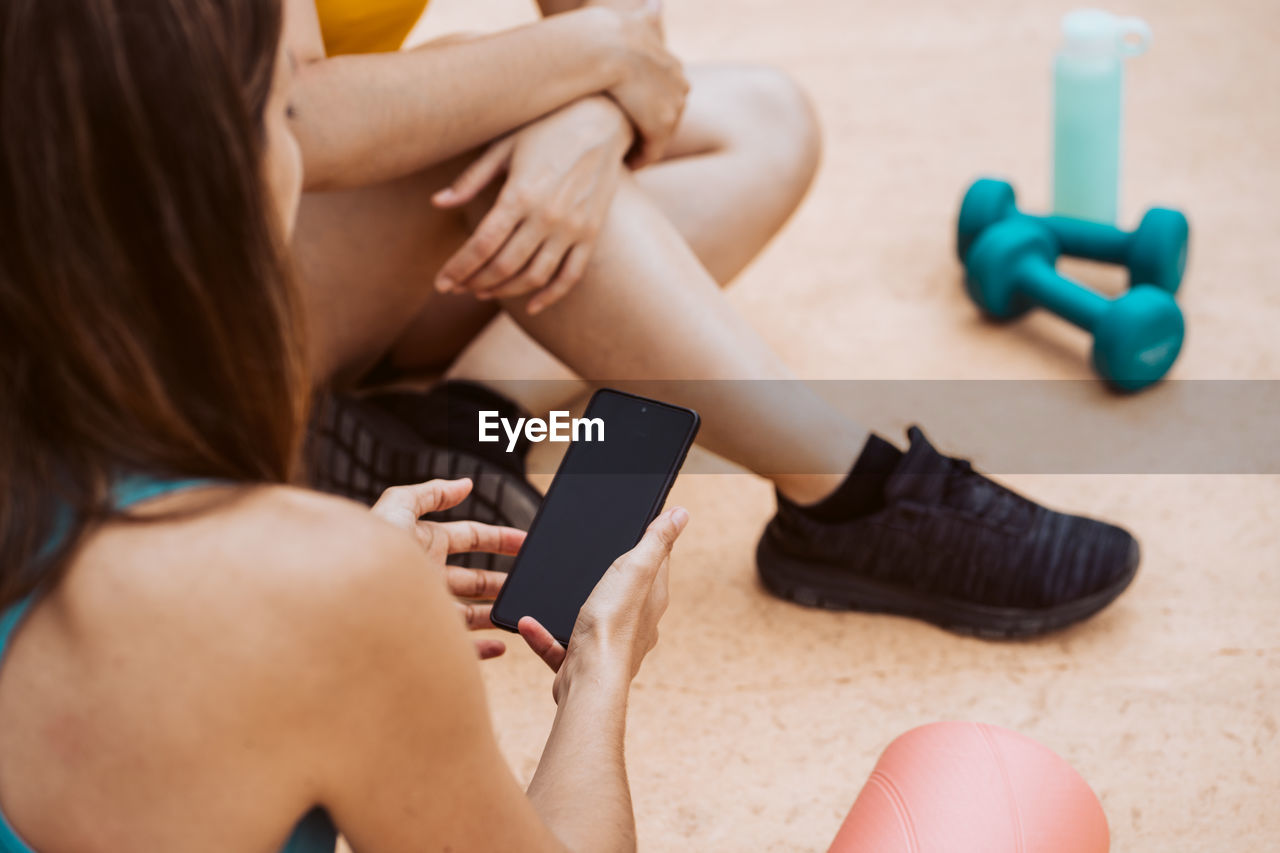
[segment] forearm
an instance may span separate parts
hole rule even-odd
[[[578,9],[588,5],[621,8],[639,8],[646,0],[538,0],[538,5],[543,15],[548,16]]]
[[[589,94],[604,91],[618,82],[621,71],[612,47],[612,13],[602,10],[584,10],[497,34],[396,53],[334,57],[307,64],[300,73],[294,91],[295,131],[302,149],[308,190],[358,186],[404,176],[479,146],[512,129]]]
[[[635,849],[635,827],[624,759],[625,711],[629,682],[623,674],[592,677],[584,675],[567,687],[537,770],[528,789],[528,797],[545,822],[569,849],[578,853],[593,851],[632,853]]]
[[[538,0],[538,5],[543,16],[549,16],[581,8],[585,4],[586,0]]]

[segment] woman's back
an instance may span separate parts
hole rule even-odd
[[[304,784],[308,718],[324,713],[324,693],[334,686],[331,648],[346,586],[397,533],[352,504],[284,487],[249,489],[216,486],[165,493],[139,506],[139,517],[176,513],[179,517],[142,523],[115,522],[88,538],[59,585],[31,607],[9,640],[0,668],[0,807],[20,838],[37,851],[151,849],[278,850],[297,822],[316,803]]]

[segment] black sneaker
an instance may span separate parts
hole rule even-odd
[[[976,473],[967,461],[940,455],[915,426],[908,432],[912,444],[886,482],[884,510],[835,524],[813,520],[799,506],[778,495],[778,512],[766,528],[757,549],[758,573],[768,591],[805,606],[891,613],[922,619],[954,632],[993,638],[1029,637],[1062,628],[1092,616],[1116,598],[1133,580],[1139,561],[1139,544],[1127,531],[1104,522],[1049,510]]]
[[[461,432],[462,409],[472,404],[474,385],[462,390],[448,383],[427,393],[388,392],[365,395],[321,394],[311,417],[305,454],[308,482],[314,488],[372,505],[387,488],[434,479],[472,478],[473,492],[458,506],[431,516],[441,521],[469,519],[527,530],[543,497],[525,478],[524,458],[527,448],[497,458],[476,440],[474,416],[470,433]],[[451,557],[452,565],[508,571],[514,558],[498,555],[477,553]],[[509,417],[515,404],[493,395],[491,406]],[[454,439],[448,444],[438,440],[446,435]],[[463,435],[470,435],[470,446],[462,441]]]

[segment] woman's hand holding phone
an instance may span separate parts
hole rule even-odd
[[[676,507],[659,515],[648,527],[642,539],[634,548],[615,560],[596,586],[579,613],[567,650],[533,617],[522,617],[518,624],[519,632],[531,648],[557,673],[553,686],[553,694],[558,704],[575,678],[615,681],[621,678],[627,683],[636,675],[645,656],[657,644],[658,624],[667,607],[668,595],[668,568],[671,549],[689,521],[687,509]]]
[[[472,490],[472,480],[463,479],[454,481],[434,480],[419,484],[394,487],[386,490],[370,511],[394,525],[414,534],[432,562],[442,570],[450,592],[458,601],[456,606],[469,630],[482,630],[494,627],[490,619],[491,603],[496,597],[507,577],[505,573],[450,566],[445,563],[449,555],[474,552],[514,555],[524,542],[525,531],[471,521],[435,522],[420,519],[425,514],[451,508],[462,502]],[[492,637],[474,641],[480,659],[492,658],[505,653],[505,643]]]

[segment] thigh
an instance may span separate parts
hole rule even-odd
[[[469,234],[460,214],[435,209],[430,195],[453,179],[466,162],[459,159],[392,182],[353,190],[305,195],[299,213],[293,247],[307,321],[313,370],[319,382],[344,385],[355,381],[381,359],[412,324],[417,331],[418,357],[423,365],[446,365],[491,318],[497,309],[470,297],[437,294],[432,285],[434,273]]]

